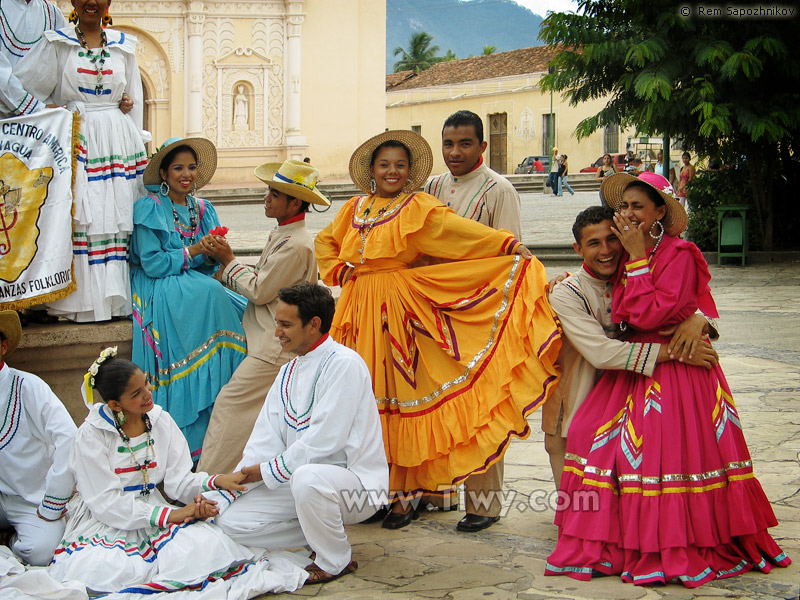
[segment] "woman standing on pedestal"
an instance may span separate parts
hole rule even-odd
[[[73,0],[77,23],[55,31],[45,31],[42,38],[14,68],[14,72],[25,88],[39,100],[48,104],[63,105],[81,115],[80,150],[74,187],[73,246],[76,291],[67,297],[48,304],[48,313],[80,322],[102,321],[132,314],[128,264],[128,250],[134,201],[144,194],[142,176],[146,162],[145,144],[151,137],[142,128],[144,102],[139,68],[134,54],[137,41],[135,37],[103,26],[110,2],[106,0]]]

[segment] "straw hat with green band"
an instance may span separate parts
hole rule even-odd
[[[427,180],[431,172],[433,164],[433,155],[430,147],[424,138],[410,130],[393,130],[381,133],[369,139],[356,149],[350,159],[349,169],[351,178],[358,188],[365,192],[370,194],[370,163],[372,155],[376,148],[386,141],[393,140],[401,143],[409,149],[410,153],[409,189],[413,191],[421,187]]]
[[[619,206],[622,200],[622,196],[626,188],[633,182],[641,182],[653,188],[665,200],[666,212],[661,222],[664,227],[665,234],[674,237],[685,231],[688,225],[688,215],[683,207],[673,194],[673,189],[669,181],[662,176],[652,172],[646,171],[636,177],[626,173],[617,173],[604,178],[601,185],[600,194],[603,201],[615,211],[619,213]]]
[[[189,147],[195,152],[197,159],[197,170],[196,189],[202,189],[212,178],[217,168],[217,152],[215,146],[210,140],[203,138],[176,138],[169,138],[150,158],[143,176],[143,183],[148,189],[156,190],[162,181],[160,173],[161,163],[164,158],[171,150],[184,145]]]
[[[287,160],[282,163],[266,163],[261,165],[254,170],[255,176],[270,187],[295,198],[314,204],[330,206],[330,201],[317,188],[319,173],[314,167],[307,163],[293,160]]]
[[[17,311],[12,310],[4,310],[0,312],[0,331],[8,342],[8,347],[4,354],[6,356],[12,353],[17,347],[21,339],[21,325]]]

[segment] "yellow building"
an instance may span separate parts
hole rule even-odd
[[[386,78],[386,122],[389,129],[412,129],[424,136],[434,149],[441,147],[441,131],[444,120],[455,111],[465,109],[476,113],[483,119],[488,149],[484,156],[491,168],[501,173],[513,173],[518,164],[527,156],[549,156],[552,144],[568,155],[570,172],[575,173],[591,164],[604,153],[625,153],[628,136],[634,131],[621,131],[615,127],[600,131],[578,142],[574,132],[579,122],[603,109],[605,100],[590,101],[575,107],[569,105],[561,95],[541,91],[540,80],[547,72],[549,62],[558,50],[548,46],[540,46],[440,63],[417,75],[410,72],[391,74]],[[434,172],[446,171],[440,152],[434,152],[435,161]]]
[[[219,166],[213,182],[256,182],[251,170],[260,163],[309,156],[324,177],[346,177],[349,155],[362,140],[384,129],[385,2],[363,0],[114,0],[110,10],[115,28],[135,35],[139,41],[136,53],[145,90],[145,127],[154,135],[150,150],[172,136],[204,136],[214,141],[219,153]],[[57,0],[65,15],[71,12],[70,0]]]

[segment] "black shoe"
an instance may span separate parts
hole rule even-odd
[[[491,517],[478,515],[467,513],[458,523],[456,527],[458,531],[471,532],[476,532],[487,528],[499,520],[500,516]]]
[[[378,522],[383,520],[387,516],[389,512],[389,507],[383,506],[376,511],[372,516],[360,522],[360,524],[369,524]]]
[[[390,512],[382,522],[382,527],[388,529],[399,529],[405,527],[415,520],[419,517],[419,511],[417,507],[413,509],[409,509],[406,513],[400,513]]]

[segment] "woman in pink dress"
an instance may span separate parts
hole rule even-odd
[[[756,569],[767,572],[775,565],[786,566],[791,563],[766,530],[778,523],[753,470],[752,463],[728,384],[719,366],[709,370],[675,361],[658,364],[651,378],[628,371],[607,371],[578,411],[570,427],[561,494],[564,500],[555,519],[560,528],[557,547],[548,559],[545,573],[589,580],[593,574],[621,574],[623,581],[642,585],[679,581],[689,588]],[[616,210],[615,231],[629,255],[615,282],[612,319],[629,332],[628,341],[665,343],[670,340],[658,334],[701,309],[706,316],[718,316],[708,285],[710,277],[706,262],[696,246],[677,237],[687,226],[686,212],[672,195],[672,186],[661,176],[647,171],[638,178],[620,173],[604,179],[600,191],[605,202]]]

